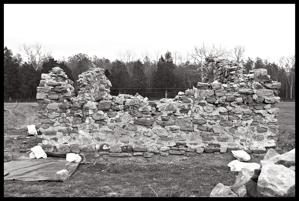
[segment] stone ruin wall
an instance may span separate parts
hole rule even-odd
[[[73,83],[59,67],[55,67],[47,74],[42,74],[36,97],[40,108],[39,114],[40,120],[39,129],[43,135],[42,148],[48,151],[69,152],[95,152],[117,156],[139,156],[150,157],[155,154],[166,156],[170,154],[177,155],[189,155],[206,152],[225,152],[232,149],[242,149],[251,152],[264,152],[268,148],[276,146],[276,139],[278,132],[277,114],[279,110],[275,105],[279,102],[278,91],[280,83],[270,79],[266,69],[257,69],[249,74],[242,74],[242,67],[238,64],[227,60],[209,61],[208,65],[215,65],[217,74],[216,81],[209,83],[198,83],[197,87],[178,93],[174,99],[163,99],[153,102],[139,95],[120,94],[116,96],[110,96],[111,82],[105,77],[103,69],[93,68],[79,75],[78,84],[79,91],[75,94]]]

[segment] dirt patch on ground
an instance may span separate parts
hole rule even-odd
[[[218,153],[212,154],[204,154],[187,157],[185,156],[173,156],[163,157],[155,155],[151,158],[136,157],[120,158],[115,158],[106,156],[98,157],[90,157],[89,164],[80,164],[79,168],[69,180],[65,182],[31,182],[9,181],[4,181],[4,197],[11,197],[85,197],[112,196],[147,197],[194,197],[208,196],[214,186],[220,182],[226,185],[232,185],[235,179],[235,173],[230,172],[227,165],[233,158],[230,153],[222,154]],[[8,108],[14,113],[4,112],[4,119],[5,125],[4,134],[4,153],[6,157],[11,157],[14,159],[24,156],[29,149],[41,140],[35,137],[28,137],[25,129],[17,129],[37,122],[37,104],[29,104],[22,106],[19,105],[17,110],[12,110],[13,105],[9,105]],[[279,104],[280,109],[279,120],[280,130],[278,144],[278,148],[279,152],[285,152],[295,148],[295,103],[284,102]],[[252,162],[259,161],[264,155],[252,155]]]
[[[68,181],[62,183],[40,182],[30,182],[30,186],[23,182],[5,182],[5,196],[85,196],[136,196],[155,197],[157,196],[170,197],[208,196],[213,187],[220,182],[229,185],[233,184],[234,180],[234,173],[230,172],[226,165],[233,157],[229,154],[206,154],[193,157],[168,157],[163,159],[159,156],[146,160],[143,158],[106,158],[93,164],[84,165],[80,165],[78,170],[74,174]],[[23,189],[17,191],[14,189]]]

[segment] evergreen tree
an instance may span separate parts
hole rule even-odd
[[[157,66],[157,70],[155,74],[154,81],[155,82],[154,85],[155,87],[160,89],[159,92],[167,94],[169,90],[169,89],[175,87],[176,80],[173,70],[174,72],[175,67],[176,67],[172,59],[170,51],[165,54],[165,60],[162,55],[158,62]]]
[[[39,77],[38,76],[39,74],[35,69],[32,64],[29,64],[25,62],[21,67],[19,71],[19,75],[20,83],[19,92],[21,100],[26,101],[30,101],[35,100],[36,94],[36,89],[38,85],[37,79],[38,81]]]
[[[78,75],[82,73],[83,72],[87,71],[89,68],[93,66],[93,64],[91,60],[88,55],[80,53],[73,56],[69,57],[67,64],[70,69],[71,69],[73,77],[76,81],[78,79]]]
[[[123,92],[125,88],[129,88],[130,78],[128,71],[125,64],[121,61],[117,60],[113,62],[112,61],[111,78],[112,82],[112,86],[111,90],[113,90],[118,93],[122,93]]]
[[[12,51],[5,47],[4,50],[4,100],[6,101],[17,100],[19,97],[19,93],[18,95],[19,90],[18,90],[20,85],[19,80],[19,71],[21,60],[14,56],[13,55]]]
[[[49,73],[49,71],[53,68],[57,66],[64,70],[65,73],[67,74],[68,78],[75,82],[76,81],[73,76],[71,69],[67,66],[65,62],[59,62],[52,57],[50,57],[45,61],[43,62],[41,72],[39,73]]]
[[[146,86],[146,77],[143,69],[143,65],[139,60],[133,63],[133,71],[131,81],[131,87],[135,89],[132,92],[135,94],[137,92],[142,95],[145,90]]]
[[[257,57],[255,62],[254,65],[255,70],[256,69],[261,68],[265,68],[263,60],[261,58]]]
[[[104,72],[105,76],[111,81],[111,74],[109,70],[107,68]]]
[[[253,60],[250,59],[252,58],[248,58],[246,62],[244,64],[244,69],[246,74],[248,74],[250,71],[251,70],[253,69],[253,64],[254,64]]]

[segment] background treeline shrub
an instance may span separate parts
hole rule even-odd
[[[76,82],[78,75],[92,67],[105,68],[105,74],[112,83],[111,94],[116,95],[120,93],[126,93],[134,95],[137,93],[152,99],[158,99],[163,98],[167,93],[167,97],[174,97],[179,91],[183,91],[196,85],[197,81],[202,81],[201,71],[205,73],[205,79],[202,80],[207,82],[213,80],[213,70],[203,69],[200,63],[192,63],[189,61],[178,64],[174,64],[171,52],[166,52],[166,54],[161,56],[158,61],[152,61],[146,56],[143,61],[138,60],[125,62],[120,60],[111,61],[107,59],[95,57],[92,58],[85,54],[77,54],[59,62],[49,55],[42,59],[41,66],[37,68],[30,62],[24,62],[20,54],[14,55],[11,50],[6,47],[4,49],[4,101],[35,101],[36,89],[40,81],[41,73],[46,73],[54,67],[59,66],[65,71],[69,78],[73,80],[76,88]],[[275,63],[268,62],[259,58],[254,59],[249,58],[243,62],[244,70],[246,73],[255,68],[266,68],[272,79],[281,82],[280,96],[282,100],[295,100],[295,65],[289,66],[279,65]]]

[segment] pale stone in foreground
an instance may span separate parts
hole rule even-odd
[[[263,160],[261,162],[262,165],[266,163],[275,163],[279,161],[291,162],[295,163],[295,148],[290,151],[280,155],[279,153],[278,155],[278,153],[274,155],[274,153],[272,157],[268,156],[267,155],[267,154],[269,155],[268,153],[269,151],[267,153]]]
[[[241,162],[238,160],[234,160],[232,161],[228,164],[228,168],[229,166],[231,171],[235,171],[239,172],[240,171],[244,168],[244,169],[248,169],[250,171],[254,171],[256,169],[260,169],[260,164],[256,163],[251,163]]]
[[[223,183],[218,183],[213,189],[210,194],[210,197],[238,197],[238,195],[233,192],[230,187],[222,184]]]
[[[35,125],[27,125],[28,133],[30,135],[37,135],[37,131]]]
[[[263,159],[263,160],[267,160],[275,156],[279,155],[275,150],[271,148],[271,149],[268,150]]]
[[[235,182],[232,186],[232,189],[237,189],[244,185],[248,182],[249,182],[252,177],[253,177],[254,173],[255,172],[248,169],[244,168],[239,172],[239,173],[236,178]]]
[[[61,170],[56,172],[56,176],[60,179],[65,180],[69,175],[69,171],[67,169],[63,169]]]
[[[239,160],[240,161],[249,161],[251,159],[250,155],[246,152],[242,150],[235,150],[237,151],[232,150],[231,153],[232,151],[233,156]]]
[[[282,165],[277,165],[272,163],[268,163],[263,165],[261,172],[258,179],[257,185],[257,189],[260,195],[261,196],[268,197],[287,196],[290,189],[294,188],[295,182],[295,172],[292,170]]]
[[[36,159],[43,158],[47,158],[47,155],[44,151],[41,146],[36,146],[32,148],[31,149],[31,150],[34,155]],[[33,157],[32,153],[30,156],[31,157]]]
[[[79,163],[82,159],[80,155],[73,153],[67,153],[66,156],[66,161],[70,162],[74,162]]]

